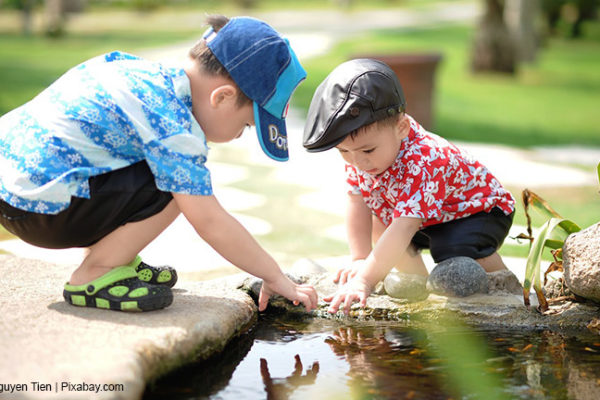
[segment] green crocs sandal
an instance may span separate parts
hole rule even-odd
[[[115,268],[104,275],[89,283],[81,285],[71,285],[66,283],[64,287],[63,296],[68,303],[77,306],[91,307],[124,311],[150,311],[165,308],[173,302],[173,293],[169,287],[146,283],[138,279],[136,269],[130,263],[129,265]]]
[[[176,283],[178,279],[177,273],[174,268],[167,266],[162,266],[156,267],[148,265],[141,260],[140,256],[136,256],[135,260],[131,264],[136,265],[135,269],[140,280],[151,284],[162,285],[172,288]]]

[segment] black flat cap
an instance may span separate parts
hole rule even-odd
[[[319,86],[316,91],[311,102],[304,130],[303,145],[310,152],[318,152],[330,149],[342,142],[346,136],[357,129],[401,112],[405,110],[405,100],[402,88],[396,75],[386,64],[380,61],[371,59],[354,59],[341,64],[333,70]]]

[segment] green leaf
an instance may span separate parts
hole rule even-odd
[[[559,218],[550,218],[542,227],[538,235],[533,242],[527,260],[524,284],[524,292],[528,293],[533,282],[534,289],[541,290],[540,264],[544,248],[547,247],[555,249],[562,247],[567,236],[572,233],[580,231],[580,227],[572,221]]]
[[[550,219],[551,218],[562,218],[549,204],[549,203],[535,193],[527,189],[525,189],[522,194],[526,214],[528,207],[531,207],[539,213],[542,217]]]

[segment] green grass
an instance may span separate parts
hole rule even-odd
[[[67,36],[61,39],[51,39],[39,36],[26,37],[8,33],[0,33],[0,89],[0,116],[29,100],[51,83],[70,68],[87,59],[106,52],[118,49],[124,51],[133,52],[137,49],[163,45],[184,40],[188,40],[199,32],[158,32],[153,33],[143,32],[124,32],[82,33]]]
[[[404,30],[391,30],[372,32],[359,40],[353,39],[339,44],[328,54],[305,63],[309,76],[306,82],[299,87],[294,97],[294,106],[307,109],[316,87],[336,65],[357,55],[386,54],[409,52],[440,52],[444,57],[437,70],[434,108],[435,112],[435,131],[448,139],[468,141],[501,143],[518,146],[578,144],[600,146],[600,115],[596,110],[600,101],[600,33],[600,21],[586,25],[588,33],[584,40],[574,41],[558,38],[548,41],[547,46],[540,51],[538,60],[535,64],[522,66],[515,77],[489,74],[475,75],[470,72],[469,59],[473,28],[465,26],[449,26],[432,29]]]

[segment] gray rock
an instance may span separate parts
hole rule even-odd
[[[581,297],[598,302],[600,302],[600,222],[577,233],[568,236],[563,247],[563,265],[565,282],[572,292]]]
[[[174,303],[166,309],[144,313],[129,313],[71,306],[62,298],[62,286],[75,266],[61,265],[40,261],[0,255],[0,302],[2,313],[0,324],[0,374],[3,383],[59,382],[58,393],[35,392],[29,384],[29,391],[18,394],[17,398],[96,399],[141,399],[146,383],[193,360],[207,358],[220,352],[230,340],[251,327],[256,318],[256,307],[248,295],[231,287],[222,280],[210,282],[193,282],[182,280],[174,287]],[[85,392],[61,391],[60,382],[85,383],[111,383],[123,385],[123,392],[102,392],[95,396]]]
[[[408,274],[396,271],[391,271],[386,277],[383,282],[385,291],[390,297],[408,300],[409,301],[421,301],[426,299],[429,294],[426,289],[427,277],[415,274]]]
[[[476,293],[488,293],[488,277],[485,271],[474,259],[467,257],[454,257],[441,262],[432,270],[427,282],[427,288],[430,292],[441,295],[452,297],[464,297],[472,295]]]
[[[521,284],[518,279],[512,271],[508,269],[487,273],[488,279],[488,293],[504,293],[519,294],[519,295],[523,293],[523,288]]]
[[[257,302],[263,284],[263,280],[251,275],[247,275],[245,279],[237,287],[237,288],[247,293]],[[306,313],[305,308],[301,305],[293,305],[291,301],[280,295],[274,295],[269,299],[269,303],[268,307],[275,308],[284,309],[289,312],[302,313]],[[303,284],[307,283],[311,284],[310,280],[317,276],[324,276],[324,274],[305,274],[301,275],[293,273],[286,272],[285,275],[296,284]]]
[[[248,293],[255,298],[258,298],[260,291],[262,287],[263,280],[257,277],[248,274],[244,280],[239,284],[237,288],[244,291]],[[308,282],[310,275],[300,275],[293,273],[285,273],[286,276],[296,284],[303,284]],[[282,297],[277,295],[275,297]]]

